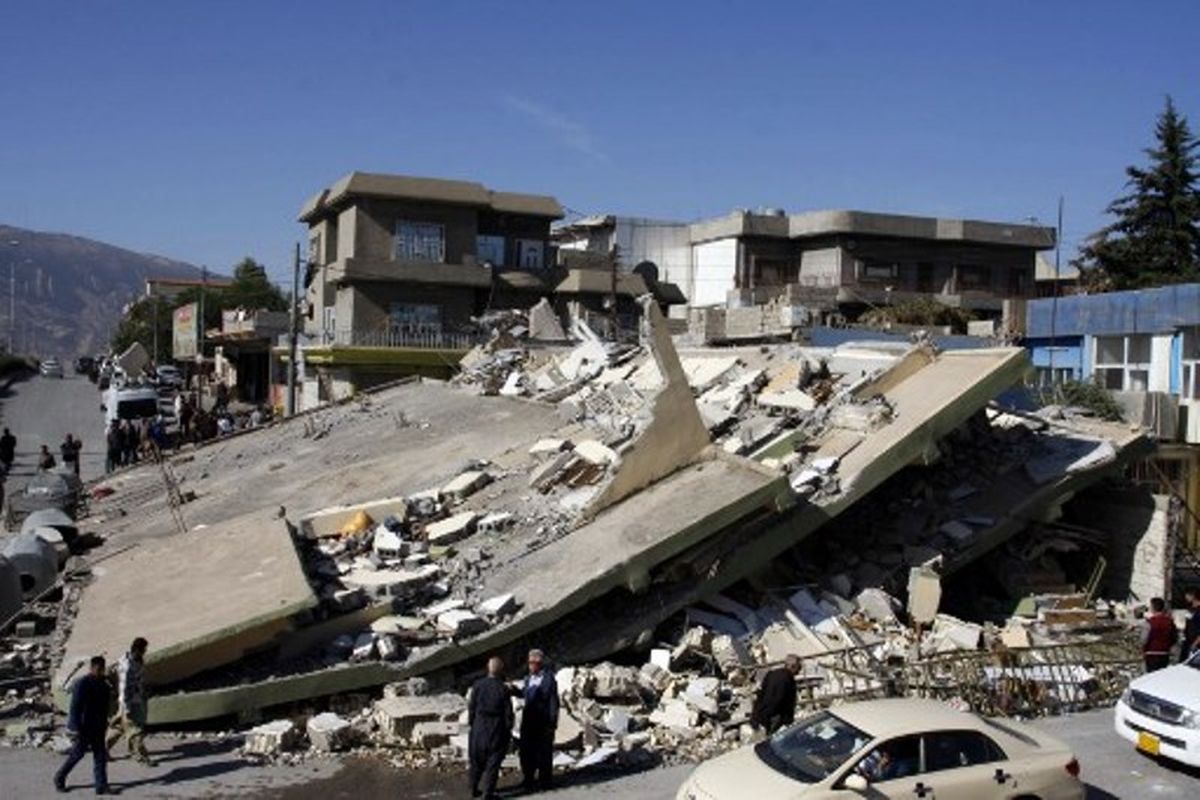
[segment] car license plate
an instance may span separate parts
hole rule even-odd
[[[1154,735],[1146,732],[1138,732],[1137,749],[1154,756],[1160,755],[1160,738]]]

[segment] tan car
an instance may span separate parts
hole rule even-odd
[[[959,711],[934,700],[891,699],[842,705],[810,716],[764,740],[700,765],[677,792],[677,800],[776,800],[840,800],[900,798],[907,800],[1083,800],[1085,793],[1076,758],[1065,743],[1020,724]]]

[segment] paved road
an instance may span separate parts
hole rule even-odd
[[[71,375],[59,380],[36,375],[12,384],[0,398],[0,425],[9,428],[18,439],[17,456],[13,471],[5,490],[12,493],[21,487],[36,468],[37,455],[42,444],[48,445],[56,460],[60,458],[59,446],[68,432],[81,439],[84,445],[81,466],[81,476],[85,481],[101,476],[104,470],[105,450],[103,414],[100,410],[100,395],[95,386],[84,377]]]
[[[114,763],[110,778],[123,794],[132,797],[262,797],[280,800],[306,800],[311,797],[365,800],[400,797],[435,799],[465,797],[462,773],[405,773],[371,759],[352,759],[341,765],[331,760],[314,760],[295,767],[278,765],[259,767],[238,756],[233,742],[212,744],[152,735],[148,745],[160,764],[147,770],[125,759]],[[1090,800],[1200,797],[1200,772],[1143,757],[1111,730],[1112,711],[1103,710],[1037,721],[1033,724],[1070,742],[1079,757]],[[691,768],[673,767],[624,776],[591,775],[568,778],[561,790],[538,796],[547,800],[578,800],[609,797],[625,800],[671,800]],[[60,757],[48,751],[0,749],[0,797],[42,797]],[[86,785],[90,779],[90,762],[83,762],[74,777],[74,786]],[[502,780],[502,788],[517,781],[511,774]]]

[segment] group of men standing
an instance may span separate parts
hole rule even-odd
[[[1179,663],[1186,661],[1200,649],[1200,588],[1190,588],[1184,592],[1188,610],[1188,616],[1181,636],[1173,617],[1162,598],[1151,598],[1149,611],[1144,618],[1142,632],[1142,642],[1145,670],[1149,673],[1169,666],[1172,649],[1179,644]]]
[[[473,797],[495,798],[500,766],[510,747],[515,718],[511,697],[517,696],[524,699],[519,736],[519,752],[524,790],[549,789],[552,779],[553,745],[559,717],[559,693],[554,675],[545,668],[544,653],[535,649],[528,653],[528,672],[520,686],[511,686],[504,681],[504,663],[498,656],[488,660],[486,676],[478,680],[471,689],[468,715],[469,729],[469,781]]]
[[[135,464],[139,461],[139,455],[142,442],[149,438],[149,421],[113,420],[106,431],[106,472],[111,472],[119,467]]]
[[[59,447],[59,452],[63,465],[73,470],[76,476],[80,474],[80,462],[83,445],[81,441],[68,433]],[[0,435],[0,466],[5,474],[10,473],[15,460],[17,441],[15,435],[6,427]],[[43,472],[51,470],[58,466],[58,462],[48,445],[42,444],[39,449],[36,466],[38,471]]]
[[[97,794],[110,794],[107,771],[110,750],[123,738],[127,739],[128,750],[137,761],[148,766],[153,765],[144,743],[147,708],[143,677],[145,657],[148,647],[147,639],[138,636],[132,643],[128,651],[119,661],[113,675],[108,672],[105,658],[101,655],[91,658],[88,671],[72,684],[67,726],[71,746],[66,760],[55,774],[53,782],[58,793],[67,791],[66,780],[70,772],[90,752],[92,756],[94,789]],[[116,713],[110,716],[114,682],[117,700]]]

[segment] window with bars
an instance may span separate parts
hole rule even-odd
[[[1117,391],[1148,391],[1151,356],[1151,336],[1147,334],[1133,334],[1122,336],[1096,336],[1093,374],[1097,383],[1107,389]]]
[[[394,256],[398,260],[415,260],[445,263],[445,233],[444,226],[440,224],[398,220],[396,224]]]

